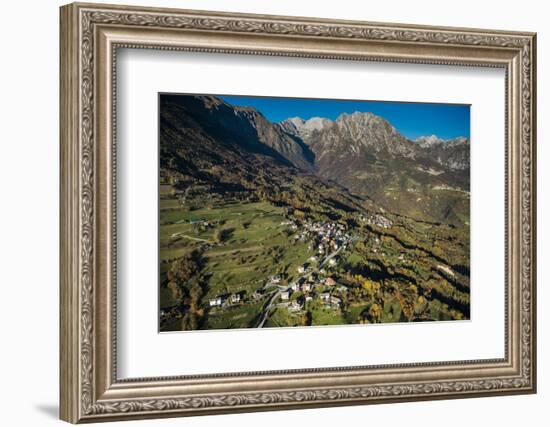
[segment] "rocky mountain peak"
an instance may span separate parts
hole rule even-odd
[[[417,138],[414,142],[418,144],[421,148],[428,148],[437,146],[441,146],[443,148],[449,148],[458,146],[463,145],[467,145],[469,142],[468,138],[462,136],[449,139],[442,139],[435,135],[428,136],[421,136]]]
[[[413,140],[406,138],[386,119],[370,112],[357,112],[344,113],[334,120],[318,117],[309,118],[293,117],[278,123],[273,123],[255,108],[232,105],[217,97],[202,96],[162,95],[161,100],[163,107],[161,120],[170,126],[165,128],[181,136],[166,144],[166,149],[181,150],[180,146],[171,146],[175,141],[182,144],[190,138],[203,144],[193,148],[196,152],[208,150],[213,159],[222,148],[234,156],[242,155],[246,162],[269,158],[272,164],[282,168],[295,167],[294,171],[300,170],[326,181],[336,183],[357,195],[378,201],[390,209],[405,212],[414,211],[436,220],[449,217],[444,210],[451,206],[449,200],[459,200],[461,204],[465,195],[469,191],[470,139],[462,137],[446,140],[434,135],[423,136]],[[439,197],[432,198],[429,203],[439,210],[432,212],[432,208],[420,208],[419,202],[425,194],[433,194]],[[232,162],[227,160],[228,169]]]
[[[332,120],[321,117],[312,117],[306,120],[300,117],[291,117],[291,118],[284,120],[278,124],[284,131],[301,139],[307,144],[312,133],[316,131],[320,131],[333,124]]]
[[[305,121],[304,120],[303,126],[305,129],[314,130],[320,130],[332,124],[332,121],[328,119],[320,117],[311,117],[311,118]]]
[[[351,121],[356,121],[360,120],[366,122],[373,120],[379,119],[383,120],[381,117],[377,116],[371,112],[365,112],[355,111],[351,113],[344,112],[337,118],[336,122]]]
[[[440,138],[435,135],[429,136],[421,136],[414,141],[423,152],[425,156],[433,159],[441,165],[452,171],[464,171],[469,169],[470,161],[470,152],[469,139],[465,137],[458,137],[450,139],[444,139]]]
[[[428,136],[421,136],[417,138],[414,142],[416,142],[419,146],[423,148],[427,148],[437,144],[439,144],[443,142],[444,141],[435,135],[430,135]]]
[[[462,137],[457,137],[451,140],[449,140],[447,141],[449,145],[459,146],[460,145],[468,145],[469,143],[469,139],[461,136]]]
[[[256,128],[263,125],[267,120],[259,111],[254,108],[250,107],[243,107],[238,106],[234,107],[234,114],[248,121],[252,126]]]
[[[310,119],[306,120],[300,117],[292,117],[279,123],[279,126],[286,132],[300,138],[307,143],[311,134],[315,131],[320,131],[334,123],[329,119],[320,117],[311,117]]]
[[[351,131],[358,131],[357,138],[353,139],[361,138],[361,134],[369,136],[381,136],[385,134],[389,136],[401,136],[394,126],[385,119],[370,112],[362,112],[356,111],[352,113],[344,113],[339,116],[336,121],[337,125],[342,129],[347,129]]]
[[[320,130],[333,122],[329,119],[320,117],[312,117],[306,120],[300,117],[294,117],[286,120],[293,124],[297,129],[302,130],[309,130],[307,131]]]
[[[301,141],[293,138],[278,126],[270,121],[259,111],[253,107],[239,106],[234,106],[215,96],[197,96],[163,95],[162,100],[165,115],[163,119],[178,125],[183,133],[187,132],[200,133],[251,153],[256,153],[269,156],[279,160],[285,160],[297,167],[308,170],[312,168],[312,154],[307,146]]]

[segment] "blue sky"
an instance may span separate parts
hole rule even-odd
[[[306,119],[317,116],[335,120],[341,113],[369,112],[383,117],[395,126],[403,135],[410,139],[415,139],[420,136],[436,135],[444,140],[461,136],[470,138],[470,105],[453,104],[413,103],[373,101],[358,101],[288,98],[236,96],[219,96],[232,105],[254,107],[262,113],[265,117],[274,122],[278,122],[288,118],[297,116]]]

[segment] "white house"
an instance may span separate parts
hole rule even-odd
[[[291,286],[291,289],[294,291],[298,291],[300,288],[300,284],[298,282],[294,282]]]
[[[221,306],[223,302],[221,297],[217,297],[209,300],[209,305],[212,307],[217,306]]]
[[[272,284],[276,284],[280,283],[281,279],[282,278],[278,275],[274,275],[276,276],[271,276],[269,281],[271,285]]]
[[[338,263],[337,262],[335,258],[331,258],[328,262],[328,263],[330,266],[334,266]]]
[[[289,306],[289,309],[292,311],[300,311],[302,308],[301,304],[300,304],[296,301],[292,301]]]
[[[299,266],[297,269],[298,273],[304,273],[305,271],[305,267],[303,266]]]
[[[230,299],[232,303],[236,303],[240,302],[241,299],[240,294],[232,294],[230,298]]]
[[[286,290],[288,291],[285,291],[281,292],[281,300],[288,300],[290,296],[290,291]]]

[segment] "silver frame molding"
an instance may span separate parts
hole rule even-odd
[[[536,37],[534,33],[345,21],[76,3],[61,7],[60,66],[61,210],[60,223],[60,418],[71,423],[254,411],[529,393],[536,392],[536,238],[535,101]],[[505,357],[501,359],[260,372],[163,378],[116,379],[116,60],[118,48],[153,49],[288,56],[363,61],[381,61],[505,68],[507,79],[503,94],[506,100],[506,212],[506,255]]]

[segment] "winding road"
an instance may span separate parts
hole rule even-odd
[[[262,314],[262,317],[257,327],[258,328],[262,328],[267,320],[271,307],[273,303],[280,294],[282,290],[278,289],[280,290],[275,291],[272,296],[265,308]]]

